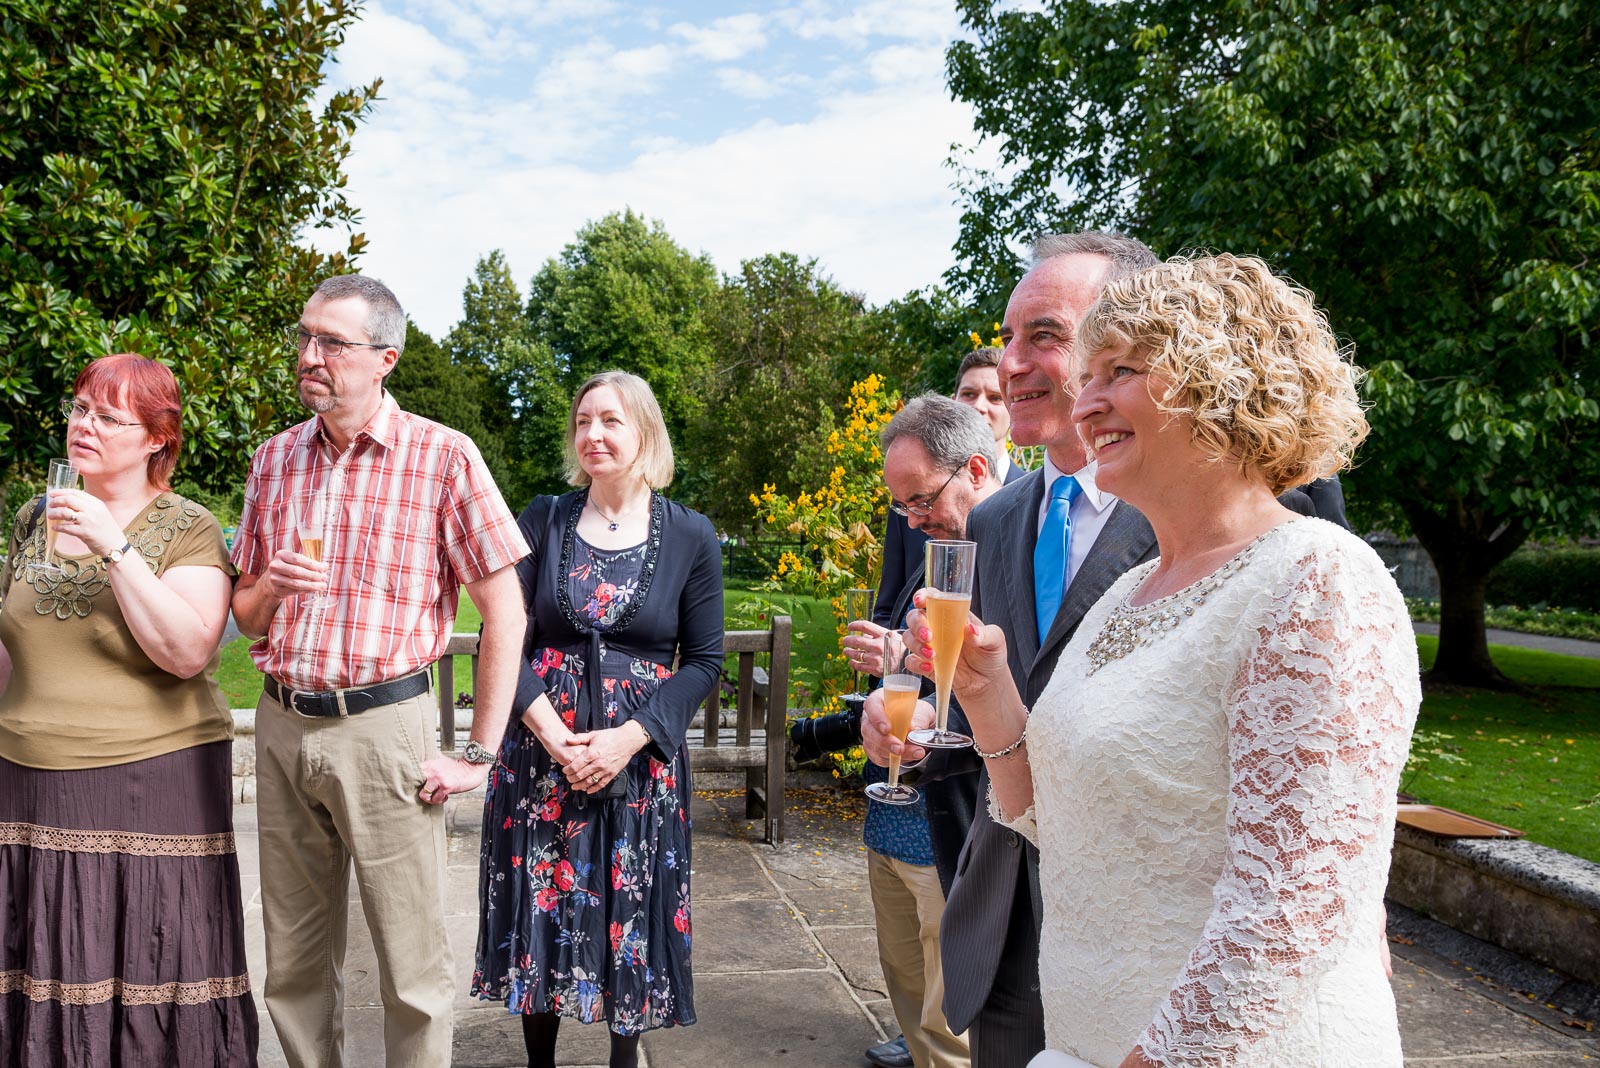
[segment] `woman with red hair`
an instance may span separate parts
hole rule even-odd
[[[83,478],[83,490],[58,490],[21,508],[10,535],[0,618],[0,917],[0,1063],[10,1066],[254,1066],[258,1029],[245,960],[241,894],[231,812],[231,717],[216,682],[219,640],[226,624],[233,577],[220,527],[207,509],[172,492],[169,481],[181,444],[179,387],[170,369],[141,355],[119,354],[95,360],[79,375],[64,406],[68,455]],[[46,523],[55,527],[58,572],[43,568]]]

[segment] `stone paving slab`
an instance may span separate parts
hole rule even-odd
[[[878,966],[859,830],[864,803],[847,791],[800,791],[790,808],[789,839],[776,849],[759,842],[760,826],[743,819],[743,797],[733,793],[697,797],[694,810],[695,973],[697,1024],[648,1033],[640,1046],[646,1068],[741,1068],[745,1066],[848,1068],[864,1065],[860,1051],[897,1031]],[[1600,993],[1397,907],[1390,908],[1396,996],[1407,1068],[1600,1068],[1600,1032],[1591,1029]],[[467,798],[451,818],[448,925],[457,979],[455,1067],[501,1068],[525,1064],[519,1019],[467,996],[476,933],[477,825]],[[348,955],[347,1061],[351,1068],[382,1066],[382,1024],[368,934],[358,905],[352,904]],[[264,972],[254,806],[236,808],[245,897],[249,960],[258,1003]],[[563,1022],[557,1063],[575,1068],[605,1065],[608,1045],[605,1028]],[[262,1006],[262,1068],[281,1068],[285,1062]]]

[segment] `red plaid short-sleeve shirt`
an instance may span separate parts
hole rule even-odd
[[[299,548],[295,517],[306,515],[313,492],[322,492],[327,503],[322,552],[331,569],[328,595],[320,608],[307,596],[286,598],[273,616],[267,636],[251,646],[256,667],[298,690],[318,691],[373,684],[405,675],[435,662],[446,646],[459,602],[459,587],[513,564],[530,551],[472,440],[458,432],[405,411],[386,392],[379,410],[342,455],[335,451],[317,416],[267,440],[253,457],[231,559],[242,574],[261,575],[278,547]]]

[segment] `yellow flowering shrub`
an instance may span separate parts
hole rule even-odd
[[[844,590],[854,587],[877,588],[882,564],[882,535],[887,519],[890,496],[883,483],[880,432],[901,406],[898,394],[888,389],[882,377],[874,374],[852,386],[843,424],[830,434],[825,450],[832,463],[825,482],[790,499],[769,485],[749,497],[757,517],[767,527],[802,539],[805,553],[784,552],[763,588],[827,598],[832,604],[838,638],[844,637],[846,627]],[[840,695],[850,692],[854,678],[837,644],[822,665],[816,665],[815,689],[808,696],[814,705],[813,715],[841,711]],[[864,756],[859,748],[833,755],[838,770],[858,770]]]

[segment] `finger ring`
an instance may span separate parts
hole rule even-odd
[[[597,783],[600,777],[598,773],[590,775],[590,780],[591,784]]]

